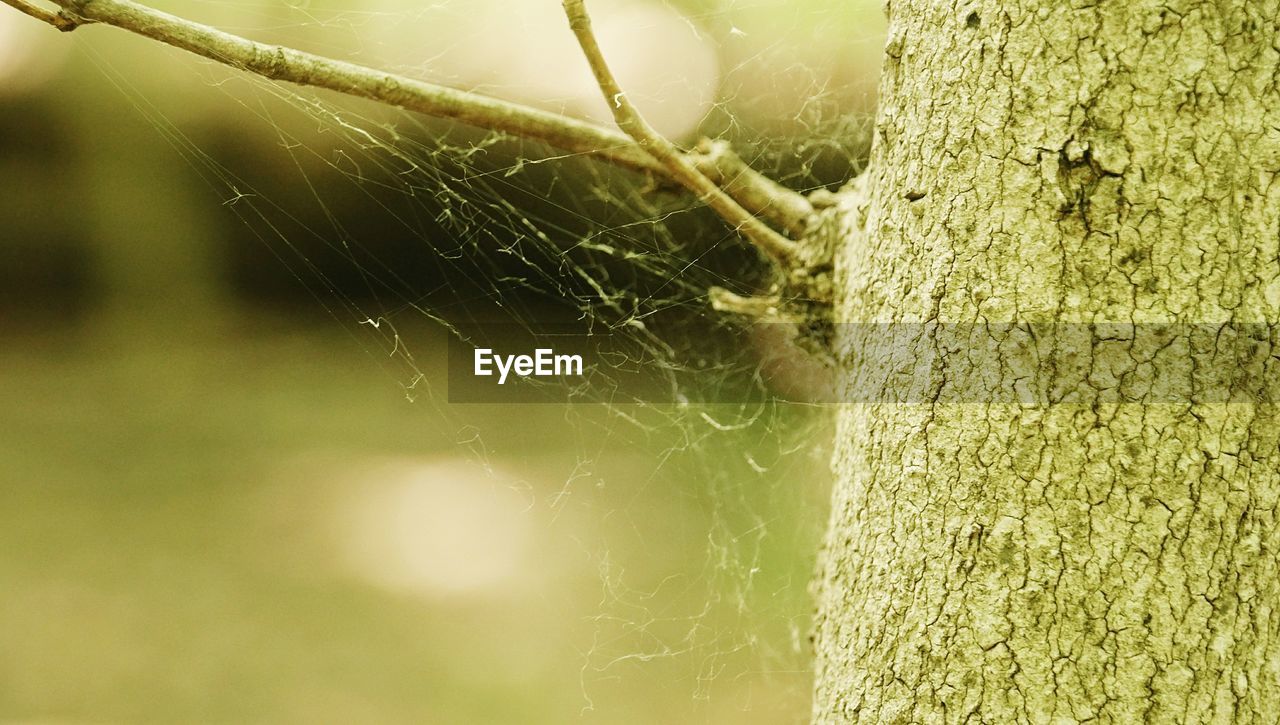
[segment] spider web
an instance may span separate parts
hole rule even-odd
[[[772,277],[766,260],[690,197],[586,158],[523,140],[227,71],[213,63],[193,62],[201,82],[219,92],[236,130],[207,132],[175,124],[105,58],[100,65],[263,244],[240,262],[244,278],[283,264],[337,323],[348,329],[414,401],[457,423],[459,445],[485,464],[493,458],[484,431],[447,403],[438,351],[446,334],[469,339],[488,322],[534,328],[551,323],[573,326],[585,336],[624,341],[680,400],[741,400],[719,404],[647,402],[642,392],[601,385],[567,392],[559,413],[575,444],[561,483],[534,494],[535,505],[559,514],[572,508],[598,523],[579,544],[598,572],[598,608],[581,628],[581,710],[605,709],[617,682],[683,693],[711,721],[726,711],[776,717],[759,700],[802,707],[808,696],[807,581],[824,519],[826,411],[781,403],[758,377],[763,340],[748,320],[711,311],[706,292],[717,285],[746,296],[767,289]],[[868,138],[870,72],[852,57],[880,48],[879,11],[842,2],[692,1],[652,5],[678,18],[718,64],[711,99],[679,141],[705,135],[728,139],[747,164],[797,191],[836,187],[858,171]],[[442,62],[459,48],[483,44],[503,13],[481,11],[473,0],[443,0],[427,7],[389,1],[355,9],[310,4],[200,3],[192,13],[232,31],[499,96],[521,89],[468,76]],[[452,43],[421,58],[405,41],[442,24]],[[675,497],[697,516],[655,528],[651,511]],[[637,451],[648,461],[620,493],[611,475]],[[679,563],[663,552],[683,541]]]

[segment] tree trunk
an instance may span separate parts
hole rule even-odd
[[[1271,381],[1280,378],[1280,223],[1280,4],[1274,2],[983,0],[962,3],[892,0],[886,64],[865,202],[844,194],[844,240],[837,258],[837,320],[894,324],[841,326],[838,352],[855,401],[842,409],[831,525],[818,577],[816,722],[956,722],[1280,723],[1280,528],[1280,424]],[[893,352],[911,353],[903,367],[888,375]],[[986,323],[1038,323],[1034,335],[1025,327]]]

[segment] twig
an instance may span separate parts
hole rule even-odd
[[[787,188],[750,168],[732,149],[729,143],[723,140],[703,139],[689,156],[698,168],[735,200],[754,215],[766,219],[785,230],[794,239],[804,236],[809,230],[815,214],[815,208],[804,195]],[[707,168],[713,168],[715,173],[708,173]]]
[[[718,286],[713,286],[707,291],[713,310],[741,315],[763,321],[779,322],[786,321],[799,321],[795,318],[783,314],[784,307],[781,297],[776,295],[762,296],[742,296]]]
[[[70,31],[83,24],[83,20],[69,15],[64,11],[54,12],[29,3],[24,0],[0,0],[2,2],[29,16],[46,23],[63,32]]]
[[[118,27],[236,68],[271,79],[332,90],[385,103],[409,110],[542,141],[568,151],[595,155],[634,169],[662,172],[625,134],[552,113],[335,60],[281,46],[256,42],[126,0],[51,0],[81,18]]]
[[[279,46],[257,42],[125,0],[50,0],[63,9],[55,14],[22,0],[0,0],[24,13],[65,32],[92,22],[114,26],[265,78],[331,90],[384,103],[431,116],[456,120],[470,125],[544,142],[566,151],[591,155],[620,166],[677,180],[630,137],[618,131],[522,105],[404,77]],[[697,158],[698,169],[718,183],[730,175],[740,180],[742,188],[761,187],[774,183],[750,169],[722,172],[718,158]],[[748,194],[741,202],[750,212],[767,215],[776,202],[758,194]]]
[[[649,125],[623,92],[605,61],[582,0],[562,0],[566,15],[620,129],[636,140],[640,147],[669,170],[672,177],[692,192],[724,219],[739,229],[744,236],[759,248],[784,265],[795,256],[795,244],[768,227],[758,218],[746,210],[697,168],[688,157]]]

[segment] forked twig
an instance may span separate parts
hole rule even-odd
[[[126,0],[49,0],[62,10],[50,11],[24,0],[0,0],[21,12],[65,32],[90,22],[114,26],[265,78],[332,90],[436,117],[456,120],[470,125],[544,142],[565,151],[590,155],[623,167],[672,179],[671,172],[625,133],[519,104],[441,86],[276,45],[260,43]],[[731,183],[730,190],[751,213],[763,215],[788,230],[803,230],[812,211],[804,197],[779,185],[722,153],[694,157],[698,169],[715,183]]]
[[[641,148],[669,170],[671,176],[741,232],[746,238],[784,266],[792,260],[796,252],[795,244],[764,224],[760,219],[749,212],[697,168],[681,150],[651,127],[630,101],[616,80],[604,57],[591,25],[583,0],[562,0],[571,27],[580,45],[619,128],[635,140]]]
[[[752,214],[768,221],[786,231],[795,240],[810,232],[816,209],[808,198],[755,171],[735,153],[727,141],[721,140],[703,139],[688,156],[697,168]]]

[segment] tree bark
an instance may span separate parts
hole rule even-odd
[[[1280,377],[1280,181],[1280,2],[981,0],[961,3],[891,0],[887,59],[865,198],[843,194],[843,242],[838,250],[836,320],[893,324],[840,326],[838,354],[852,399],[876,398],[842,408],[834,465],[837,478],[830,528],[817,579],[815,722],[1280,723],[1280,451],[1280,424],[1271,381]],[[965,346],[928,323],[955,323],[951,335],[989,321],[1030,323],[1061,333],[1049,344],[1016,325],[982,327],[981,344]],[[911,353],[907,368],[886,371],[893,350]],[[1151,329],[1159,345],[1139,344]]]

